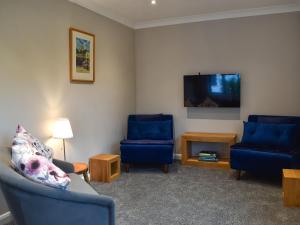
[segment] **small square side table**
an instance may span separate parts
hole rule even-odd
[[[120,157],[119,155],[105,154],[99,154],[94,156],[89,159],[90,177],[91,182],[92,181],[105,182],[111,182],[116,179],[120,176]]]
[[[284,205],[288,207],[300,207],[300,170],[294,169],[283,169],[283,195]]]

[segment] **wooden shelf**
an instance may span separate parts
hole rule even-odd
[[[217,162],[212,162],[200,161],[196,158],[198,157],[191,157],[193,158],[189,158],[184,162],[181,164],[186,165],[187,165],[203,167],[210,168],[216,168],[229,169],[230,167],[229,160],[223,159],[222,159]]]
[[[221,159],[217,162],[212,162],[200,161],[199,162],[198,157],[194,157],[189,154],[188,143],[189,142],[195,142],[222,143],[227,144],[228,148],[228,151],[230,151],[230,146],[236,143],[237,135],[233,133],[209,133],[191,132],[187,132],[182,135],[181,139],[181,143],[182,165],[187,165],[203,167],[210,168],[216,168],[229,169],[230,167],[229,159]]]

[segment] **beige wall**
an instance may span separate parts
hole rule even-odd
[[[135,111],[135,77],[134,54],[134,31],[111,20],[64,0],[0,0],[0,102],[1,106],[0,115],[0,145],[10,145],[16,127],[18,123],[22,124],[33,134],[55,147],[56,157],[62,157],[61,143],[49,138],[51,134],[51,124],[56,117],[68,117],[73,128],[74,138],[67,142],[67,158],[71,161],[87,161],[88,157],[96,153],[118,151],[118,144],[124,133],[127,115]],[[68,30],[70,26],[96,34],[96,81],[93,85],[79,84],[73,84],[69,83],[68,50]]]
[[[185,131],[230,132],[242,133],[242,120],[246,120],[249,114],[300,115],[300,13],[284,14],[195,23],[138,30],[135,34],[136,62],[136,103],[137,113],[172,113],[175,119],[176,137]],[[195,74],[199,72],[204,73],[227,72],[240,72],[242,79],[242,95],[241,99],[242,103],[241,110],[215,109],[188,109],[183,107],[183,74]]]

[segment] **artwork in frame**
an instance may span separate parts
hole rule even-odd
[[[87,83],[95,83],[95,35],[90,33],[85,32],[74,28],[70,28],[69,30],[70,60],[70,82]]]

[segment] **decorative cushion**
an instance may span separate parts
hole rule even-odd
[[[25,153],[20,158],[18,162],[13,162],[17,171],[21,173],[24,176],[33,181],[44,184],[49,186],[63,189],[67,188],[71,181],[68,175],[56,166],[46,158],[42,156]]]
[[[52,161],[53,151],[38,140],[29,133],[21,126],[19,124],[15,138],[13,139],[12,154],[12,166],[20,173],[24,176],[32,180],[46,185],[63,189],[66,189],[70,182],[70,179],[67,174],[53,164]]]
[[[53,151],[52,149],[41,142],[36,138],[26,131],[23,126],[18,125],[16,132],[16,135],[13,141],[13,153],[24,154],[25,152],[30,153],[37,155],[41,155],[45,157],[49,160],[52,161],[53,155]]]
[[[295,138],[296,125],[290,124],[278,124],[262,123],[248,122],[244,122],[244,134],[242,139],[242,143],[245,144],[268,145],[272,146],[287,147],[293,147],[295,144]]]
[[[143,139],[154,140],[167,140],[171,139],[170,135],[172,134],[172,128],[171,121],[128,121],[128,139],[133,140],[139,140]]]

